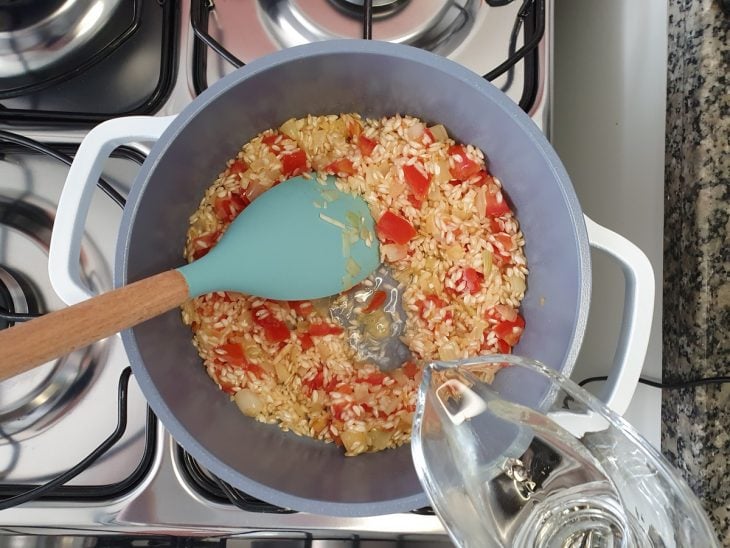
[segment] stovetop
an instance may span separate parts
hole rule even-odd
[[[136,22],[138,34],[129,37],[103,60],[51,87],[12,97],[0,96],[0,128],[29,137],[69,157],[89,127],[103,119],[133,113],[164,115],[177,113],[211,83],[249,60],[279,48],[329,37],[359,37],[370,31],[371,37],[415,45],[443,54],[492,79],[546,131],[549,127],[551,3],[540,0],[444,1],[374,0],[372,26],[363,25],[362,0],[273,0],[269,1],[207,0],[124,0],[118,20],[120,34]],[[312,547],[333,538],[365,546],[363,539],[386,539],[403,545],[416,540],[419,546],[449,544],[439,521],[427,508],[403,514],[365,518],[338,518],[288,512],[234,491],[206,472],[172,440],[148,409],[132,375],[125,393],[128,362],[118,336],[0,384],[0,498],[15,495],[48,481],[77,464],[116,429],[120,406],[125,406],[126,427],[118,442],[72,479],[36,501],[0,511],[0,532],[53,534],[178,535],[200,538],[226,536],[286,539]],[[0,288],[0,307],[20,313],[40,313],[65,306],[51,288],[47,271],[47,252],[56,204],[67,170],[62,159],[52,158],[0,132]],[[82,248],[82,271],[93,293],[111,288],[111,267],[123,202],[149,144],[133,143],[116,151],[103,173],[111,192],[97,191],[91,206]],[[512,66],[504,62],[527,45],[528,53]]]

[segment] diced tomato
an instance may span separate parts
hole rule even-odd
[[[349,175],[354,175],[356,172],[355,168],[351,160],[346,158],[342,158],[334,161],[325,167],[325,171],[335,174],[342,173]]]
[[[224,221],[227,220],[230,213],[229,208],[231,202],[230,198],[217,198],[214,203],[214,212],[217,218]]]
[[[260,378],[265,374],[265,370],[258,365],[249,362],[246,357],[243,349],[240,344],[230,343],[226,343],[216,348],[223,353],[217,352],[218,358],[222,363],[235,369],[240,369],[251,372],[256,376]]]
[[[339,393],[344,394],[351,394],[353,393],[353,389],[351,385],[346,384],[342,383],[344,384],[339,384],[335,386],[333,390]]]
[[[300,316],[305,317],[309,316],[314,310],[313,305],[311,301],[288,301],[289,306]]]
[[[381,307],[385,303],[387,296],[386,292],[381,290],[377,290],[373,295],[368,304],[363,311],[365,313],[369,313],[373,312]]]
[[[472,185],[479,187],[493,183],[493,177],[488,173],[484,170],[481,170],[477,173],[478,177]]]
[[[415,198],[420,201],[427,195],[430,183],[430,176],[424,174],[414,165],[405,165],[403,168],[403,172],[405,180]]]
[[[448,149],[448,153],[453,159],[453,166],[450,170],[450,173],[453,178],[463,181],[478,173],[481,169],[480,165],[476,162],[472,161],[467,155],[465,147],[462,145],[453,145]]]
[[[240,174],[248,170],[248,166],[245,161],[238,159],[234,161],[228,168],[229,173],[234,174]]]
[[[515,321],[503,321],[499,323],[494,327],[494,331],[497,337],[511,346],[515,346],[519,341],[525,326],[524,320],[519,314]]]
[[[335,419],[342,420],[343,418],[343,414],[346,409],[350,404],[349,402],[340,402],[330,405],[330,412]]]
[[[403,372],[411,379],[415,378],[419,371],[418,367],[415,363],[408,361],[403,364]]]
[[[502,225],[498,222],[497,218],[491,217],[489,219],[489,225],[491,234],[495,234],[503,231],[503,229]]]
[[[320,369],[315,376],[311,379],[309,379],[302,381],[304,385],[308,386],[312,391],[322,388],[324,385],[324,377],[323,373]]]
[[[486,215],[494,217],[498,217],[510,212],[510,208],[502,192],[494,185],[490,185],[488,192],[486,194]]]
[[[462,274],[462,278],[465,282],[467,291],[471,294],[475,294],[479,292],[485,275],[472,268],[468,267],[463,270]]]
[[[387,378],[387,375],[379,371],[369,373],[365,378],[361,379],[367,383],[373,385],[382,385],[384,380]]]
[[[222,221],[226,221],[230,222],[237,217],[239,213],[245,209],[250,203],[246,195],[238,192],[233,192],[229,197],[217,198],[214,203],[214,211],[218,219]]]
[[[433,294],[428,294],[425,299],[417,301],[417,305],[421,318],[425,320],[425,315],[426,309],[430,306],[437,308],[441,308],[446,307],[448,303],[444,300],[437,296]]]
[[[314,345],[313,341],[310,335],[306,333],[305,333],[297,335],[301,344],[302,350],[306,351],[313,347]]]
[[[220,346],[216,349],[222,351],[222,353],[233,361],[245,361],[246,359],[242,346],[239,344],[231,343],[227,343]]]
[[[256,377],[261,378],[266,374],[265,370],[261,367],[259,365],[247,362],[244,368],[247,371],[253,373]]]
[[[307,333],[311,336],[316,336],[337,335],[343,333],[343,328],[337,325],[325,323],[318,323],[310,325]]]
[[[457,186],[463,183],[463,181],[456,179],[450,179],[447,183],[453,186]]]
[[[268,147],[272,153],[276,154],[281,151],[281,140],[283,137],[281,134],[276,133],[264,136],[262,139],[262,143],[268,146]]]
[[[407,197],[408,202],[415,208],[420,210],[424,202],[420,199],[419,199],[412,194],[409,194]]]
[[[288,326],[282,321],[277,319],[267,307],[260,306],[252,309],[252,314],[254,322],[263,328],[265,338],[270,342],[283,342],[289,339],[290,333]]]
[[[319,389],[323,389],[328,392],[334,390],[338,382],[337,380],[333,378],[325,385],[324,382],[324,375],[321,368],[313,378],[302,381],[304,385],[308,387],[311,391]]]
[[[503,354],[507,354],[511,353],[511,346],[506,342],[501,339],[497,339],[497,348],[499,353]]]
[[[360,122],[356,119],[352,118],[348,118],[346,125],[349,136],[352,138],[359,137],[362,131],[362,126]]]
[[[193,251],[192,256],[194,260],[196,260],[206,255],[217,242],[220,237],[221,233],[219,230],[214,232],[205,234],[196,238],[192,241]]]
[[[377,142],[373,140],[368,138],[361,134],[358,138],[358,146],[362,155],[362,156],[366,157],[370,156],[377,145]]]
[[[285,154],[281,157],[282,165],[282,172],[285,177],[291,177],[303,173],[307,167],[307,158],[305,153],[302,149],[298,149],[290,153]]]
[[[511,236],[503,232],[499,232],[493,235],[495,239],[500,245],[504,251],[511,251],[515,245]]]
[[[425,144],[430,144],[435,142],[436,140],[433,134],[429,128],[425,128],[424,131],[424,137],[423,139]]]
[[[221,389],[221,390],[230,395],[234,395],[237,391],[237,386],[230,383],[224,380],[219,380],[218,383]]]
[[[376,230],[378,235],[382,240],[392,242],[398,244],[407,244],[411,239],[417,235],[417,232],[408,220],[388,210],[381,216],[376,225]]]

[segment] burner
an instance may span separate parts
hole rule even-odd
[[[155,424],[151,423],[143,397],[133,377],[126,392],[127,408],[118,406],[119,383],[128,362],[117,336],[109,338],[0,383],[0,499],[26,492],[32,487],[43,484],[78,465],[110,434],[118,420],[127,420],[126,430],[117,444],[73,478],[53,490],[52,497],[64,500],[112,500],[133,488],[147,470],[154,447]],[[16,313],[46,313],[66,306],[51,285],[48,268],[48,255],[52,229],[61,191],[69,170],[59,159],[76,154],[77,145],[32,141],[4,131],[0,139],[0,307],[13,308]],[[101,192],[94,192],[80,243],[79,267],[83,281],[94,293],[112,288],[111,269],[116,233],[122,211],[117,200]],[[104,182],[123,194],[127,192],[143,158],[137,151],[121,148],[104,164]]]
[[[35,313],[39,312],[37,293],[33,287],[31,282],[21,274],[0,265],[0,307],[7,312],[16,313]],[[0,319],[0,330],[14,325],[12,321]]]
[[[256,2],[217,2],[209,17],[207,32],[245,63],[276,50],[317,41],[342,38],[361,38],[363,31],[363,0],[260,0]],[[373,0],[373,39],[411,45],[447,56],[460,45],[474,27],[481,2],[477,0],[460,0],[421,2],[406,0]]]
[[[37,24],[59,9],[63,5],[65,0],[46,0],[43,2],[37,2],[33,0],[0,0],[0,31],[4,32],[8,32],[31,27]]]
[[[395,14],[408,4],[411,0],[373,0],[372,5],[372,13],[374,20]],[[364,16],[364,0],[329,0],[333,5],[344,12],[360,19]]]
[[[22,196],[12,197],[0,194],[0,301],[0,306],[11,312],[24,313],[42,312],[63,306],[51,288],[47,275],[47,256],[53,219],[52,213],[38,197],[25,192]],[[12,436],[14,442],[36,434],[40,430],[46,428],[60,417],[73,405],[73,401],[89,384],[105,351],[102,343],[53,361],[0,383],[0,432],[5,437]],[[10,327],[11,322],[2,321],[0,328]]]

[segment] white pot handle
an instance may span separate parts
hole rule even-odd
[[[622,325],[611,371],[599,397],[607,406],[620,415],[625,413],[634,394],[645,359],[652,323],[655,293],[655,283],[653,269],[647,256],[634,244],[625,238],[584,216],[590,245],[608,254],[619,262],[622,268],[626,283]]]
[[[69,171],[60,197],[51,237],[48,266],[50,279],[53,289],[65,303],[72,305],[87,299],[94,295],[81,279],[80,262],[81,241],[84,231],[88,211],[96,184],[111,153],[119,146],[133,142],[145,142],[158,140],[175,116],[161,117],[135,116],[108,120],[93,128],[85,137],[79,147]]]
[[[80,246],[89,207],[96,183],[110,154],[118,147],[131,142],[157,140],[176,116],[160,117],[138,116],[112,119],[93,128],[82,141],[69,172],[60,198],[49,250],[49,275],[52,286],[63,301],[70,305],[85,300],[94,295],[80,277]],[[653,313],[654,297],[654,277],[650,261],[639,248],[623,237],[599,225],[585,215],[585,221],[590,245],[607,253],[619,261],[625,274],[626,284],[623,323],[611,373],[603,389],[602,400],[617,413],[623,414],[631,401],[643,364],[647,348]]]

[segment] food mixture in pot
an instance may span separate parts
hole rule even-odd
[[[212,380],[233,399],[244,414],[302,435],[342,445],[347,455],[393,448],[409,441],[422,364],[433,359],[449,360],[489,353],[509,353],[525,329],[518,309],[526,288],[527,271],[522,233],[497,179],[490,174],[482,150],[454,142],[442,125],[428,126],[414,117],[395,116],[379,119],[362,119],[357,113],[289,119],[280,128],[263,132],[244,145],[207,190],[190,223],[185,251],[188,262],[201,257],[215,244],[230,222],[255,198],[279,182],[301,173],[319,178],[335,175],[338,188],[361,195],[372,211],[383,262],[399,289],[370,280],[334,299],[294,302],[270,301],[231,292],[217,292],[192,299],[183,306],[183,320],[194,331],[193,341]],[[385,373],[357,348],[360,340],[376,341],[396,334],[412,354],[396,369]],[[348,321],[341,324],[333,311],[349,307]],[[326,194],[320,205],[323,219],[328,218]],[[343,232],[343,253],[347,254],[348,235]]]

